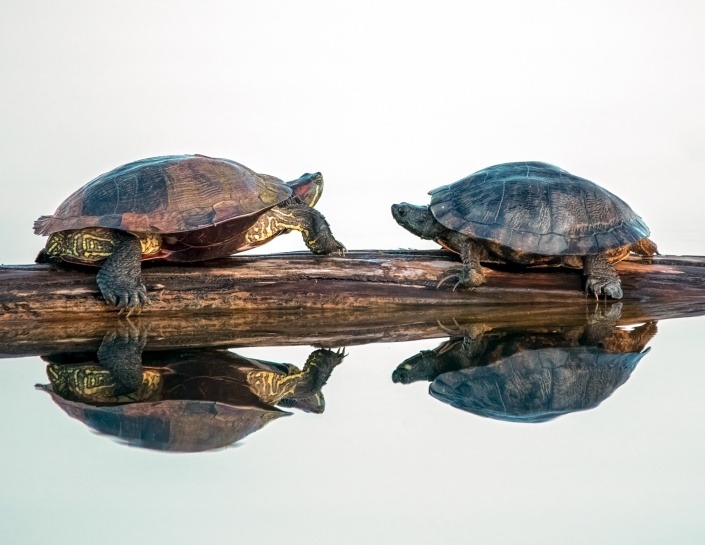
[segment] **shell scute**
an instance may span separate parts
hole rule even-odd
[[[453,184],[443,186],[431,191],[431,210],[437,220],[444,226],[473,238],[498,243],[516,251],[547,255],[583,255],[594,254],[635,242],[649,235],[649,231],[641,218],[623,201],[600,186],[547,163],[535,162],[524,162],[496,165],[477,172]]]
[[[136,161],[112,170],[96,178],[69,196],[58,208],[53,216],[44,216],[35,222],[35,233],[45,235],[64,230],[101,226],[129,231],[164,233],[177,233],[209,227],[233,219],[259,213],[284,201],[292,195],[292,189],[274,176],[260,175],[235,161],[199,156],[184,155],[157,157]]]

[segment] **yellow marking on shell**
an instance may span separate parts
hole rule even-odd
[[[308,238],[308,232],[297,220],[294,214],[288,213],[283,209],[273,208],[261,216],[253,226],[249,228],[245,235],[245,239],[248,244],[259,243],[266,241],[283,232],[290,230],[296,230],[301,232],[305,238]]]
[[[44,250],[50,255],[90,263],[96,263],[104,260],[111,255],[115,245],[115,230],[103,228],[85,228],[87,229],[71,230],[54,233],[50,235]],[[139,238],[142,256],[149,256],[158,254],[161,248],[161,237],[153,233],[132,233]]]

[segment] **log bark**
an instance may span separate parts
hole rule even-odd
[[[452,291],[452,284],[436,289],[437,280],[459,266],[455,256],[441,251],[355,251],[344,257],[317,257],[305,252],[264,256],[238,256],[225,260],[188,266],[144,266],[143,276],[152,301],[139,317],[133,315],[129,321],[147,330],[148,349],[185,348],[199,346],[257,346],[299,344],[333,346],[448,336],[448,328],[482,323],[490,327],[581,324],[596,308],[595,299],[583,295],[581,272],[562,269],[513,270],[493,268],[486,271],[487,283],[479,288]],[[106,331],[126,321],[101,299],[95,280],[95,270],[71,270],[44,265],[0,266],[0,357],[96,349]],[[705,314],[705,257],[658,256],[650,259],[632,258],[617,264],[624,288],[622,324]]]
[[[455,306],[472,304],[589,302],[582,290],[582,277],[579,271],[564,269],[487,269],[487,283],[477,288],[452,290],[452,281],[436,290],[437,280],[459,267],[455,255],[440,251],[354,251],[343,257],[318,257],[308,253],[293,253],[263,256],[238,256],[224,260],[181,266],[157,264],[143,266],[143,276],[151,301],[143,311],[143,315],[193,311],[224,312],[262,310],[380,308]],[[95,282],[95,269],[76,270],[36,264],[0,267],[0,323],[28,318],[63,319],[118,313],[103,301]],[[622,279],[625,302],[689,302],[701,305],[705,300],[705,257],[658,256],[653,258],[630,258],[616,265]]]

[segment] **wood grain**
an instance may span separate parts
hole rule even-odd
[[[334,346],[448,336],[448,327],[484,324],[493,327],[504,325],[581,324],[602,305],[583,294],[581,272],[563,269],[535,269],[529,270],[487,269],[487,283],[479,288],[452,291],[450,284],[436,290],[437,280],[459,266],[455,256],[441,251],[354,251],[344,257],[317,257],[305,252],[264,256],[243,256],[191,266],[145,266],[143,275],[152,301],[141,315],[129,318],[131,325],[147,331],[149,349],[182,348],[201,346],[257,346],[298,344]],[[102,301],[95,282],[95,270],[66,270],[43,265],[0,266],[0,357],[96,349],[106,331],[127,321]],[[705,257],[658,256],[650,259],[631,258],[617,265],[624,287],[621,324],[705,314]]]

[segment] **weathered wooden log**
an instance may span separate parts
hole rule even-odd
[[[561,269],[517,271],[487,269],[487,285],[469,290],[435,289],[437,280],[459,264],[446,252],[353,252],[344,258],[321,258],[301,253],[237,258],[189,267],[157,266],[145,267],[144,276],[152,301],[141,315],[129,319],[147,331],[149,349],[182,348],[201,346],[255,346],[300,344],[335,346],[447,336],[447,326],[481,323],[494,327],[504,325],[581,324],[595,309],[595,299],[583,295],[580,272]],[[0,267],[0,357],[96,349],[106,331],[116,326],[121,318],[100,299],[93,271],[75,271],[32,265]],[[705,314],[705,257],[658,257],[649,260],[634,258],[618,264],[625,292],[621,324]]]
[[[479,288],[452,290],[452,281],[436,290],[438,279],[458,268],[459,264],[454,255],[441,251],[354,251],[343,257],[317,257],[305,252],[262,256],[237,256],[229,259],[186,266],[144,265],[143,276],[151,301],[143,311],[143,315],[191,311],[223,312],[264,310],[376,308],[380,310],[413,306],[464,306],[470,304],[524,303],[589,303],[582,290],[582,275],[577,271],[562,269],[527,269],[518,271],[501,268],[487,269],[487,283]],[[95,281],[95,270],[73,270],[37,264],[0,267],[0,322],[28,319],[66,319],[117,313],[101,297]],[[616,265],[622,279],[625,302],[682,302],[697,305],[705,303],[705,257],[657,257],[651,258],[631,258]]]

